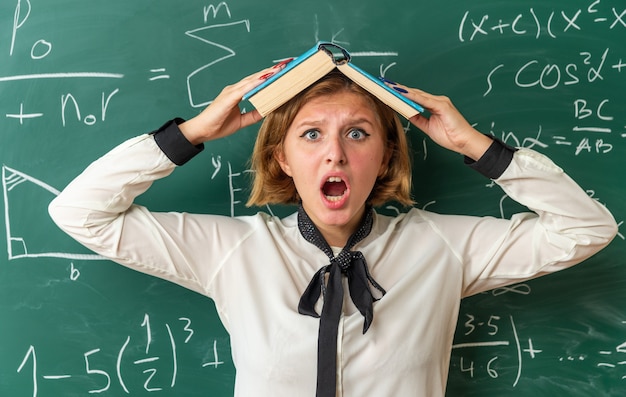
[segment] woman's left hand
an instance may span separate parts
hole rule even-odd
[[[430,118],[420,114],[411,118],[410,122],[424,132],[435,142],[441,146],[469,157],[474,160],[478,160],[492,143],[492,139],[473,128],[456,108],[448,97],[433,95],[421,90],[404,86],[399,84],[387,84],[393,87],[399,87],[407,98],[421,105],[430,112]]]

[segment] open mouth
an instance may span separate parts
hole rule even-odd
[[[347,190],[347,184],[339,177],[335,176],[333,177],[329,177],[323,185],[322,187],[322,191],[325,197],[329,201],[334,202],[339,200],[343,197]]]

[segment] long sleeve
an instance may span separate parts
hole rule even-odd
[[[509,220],[505,219],[464,217],[466,221],[439,219],[432,224],[454,251],[464,267],[464,296],[468,296],[479,292],[564,269],[574,265],[590,257],[609,244],[617,232],[616,222],[608,210],[601,204],[591,198],[560,168],[544,155],[529,149],[520,149],[514,153],[510,163],[495,181],[510,198],[534,211],[516,214]],[[441,216],[433,215],[433,219]]]
[[[210,286],[228,254],[227,250],[236,246],[255,226],[237,219],[216,215],[152,212],[144,207],[133,203],[135,198],[147,190],[155,180],[166,177],[177,167],[152,134],[146,134],[128,140],[95,161],[68,185],[49,205],[49,213],[60,228],[91,250],[128,267],[169,280],[210,297]]]

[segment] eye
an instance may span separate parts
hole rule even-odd
[[[351,139],[356,140],[361,140],[369,136],[370,135],[361,129],[355,128],[351,129],[348,133],[348,137]]]
[[[318,130],[312,129],[304,132],[301,136],[302,137],[308,140],[316,140],[320,137],[320,133]]]

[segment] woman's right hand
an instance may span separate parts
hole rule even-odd
[[[201,113],[189,120],[179,125],[181,132],[192,144],[196,145],[203,142],[228,136],[243,128],[260,121],[263,117],[254,109],[245,113],[240,113],[239,104],[244,94],[251,90],[285,67],[285,63],[281,63],[260,71],[246,77],[234,84],[225,87],[217,97]]]

